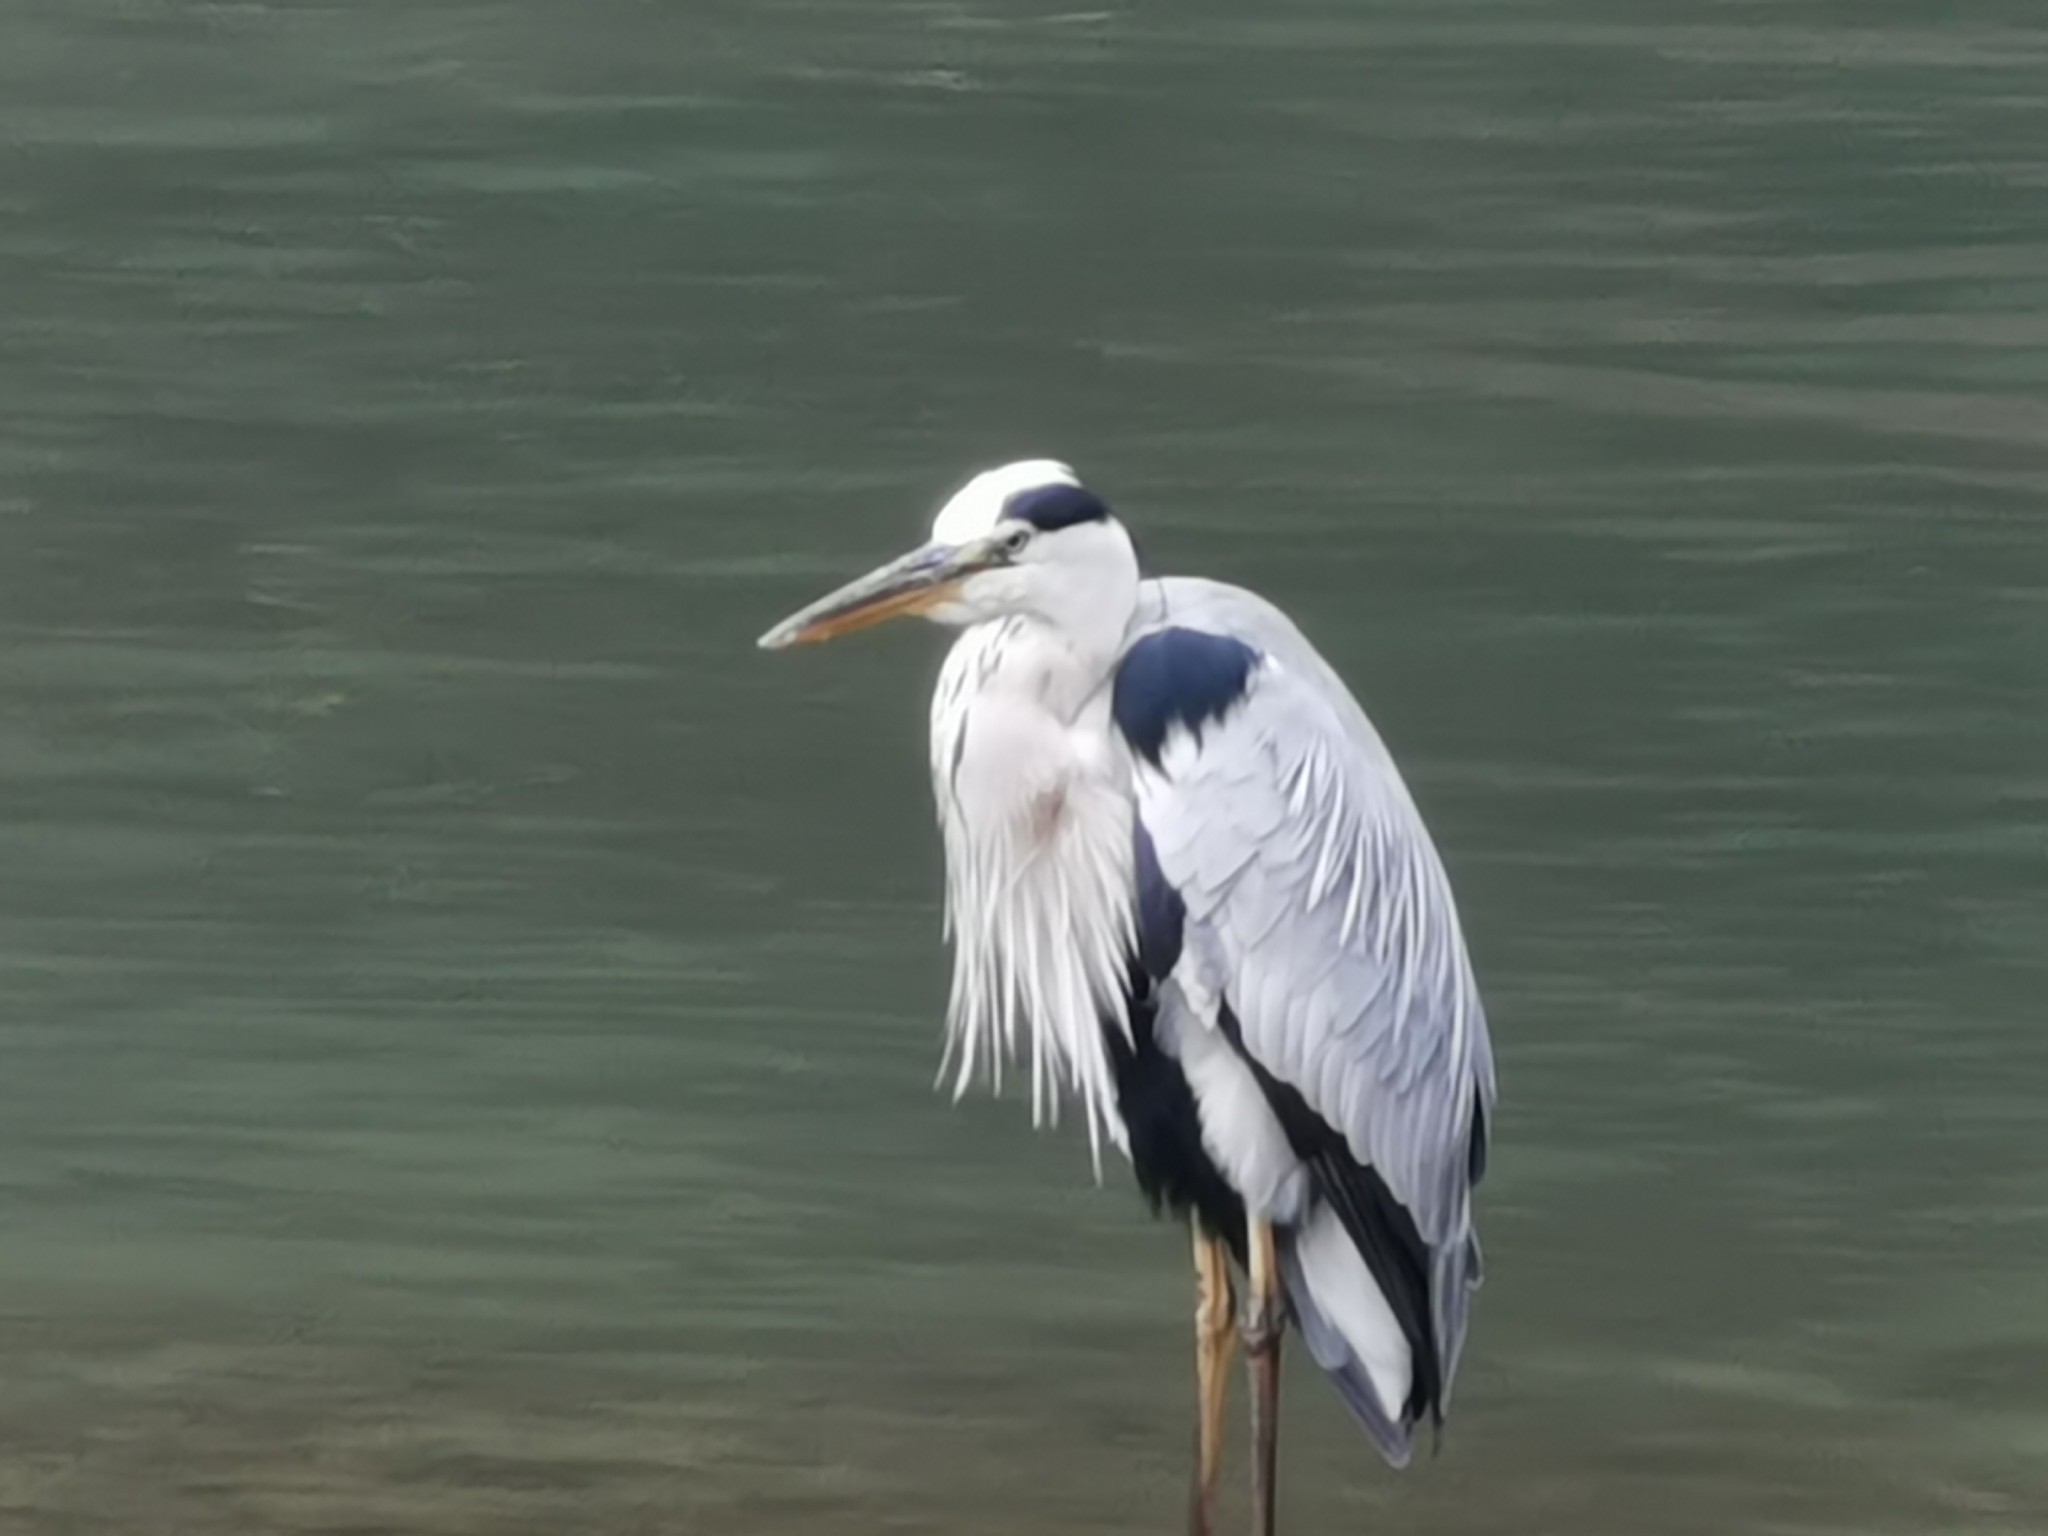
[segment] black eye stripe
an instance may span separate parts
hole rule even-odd
[[[1104,520],[1110,515],[1106,505],[1093,493],[1083,487],[1065,484],[1055,484],[1035,487],[1015,493],[1005,502],[1001,518],[1028,524],[1042,532],[1051,532],[1085,522]]]

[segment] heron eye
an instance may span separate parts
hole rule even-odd
[[[1005,534],[1001,542],[1001,547],[1007,554],[1016,555],[1030,542],[1032,531],[1029,526],[1020,524]]]

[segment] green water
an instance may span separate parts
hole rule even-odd
[[[914,630],[793,657],[752,651],[769,620],[916,537],[937,498],[985,461],[1050,452],[1082,466],[1167,568],[1245,581],[1290,607],[1355,683],[1403,761],[1454,872],[1495,1025],[1505,1094],[1483,1218],[1491,1267],[1444,1456],[1394,1478],[1302,1364],[1288,1386],[1282,1518],[1292,1531],[1877,1534],[2034,1531],[2048,1515],[2048,766],[2048,28],[2030,6],[1511,1],[1049,6],[361,1],[329,6],[15,1],[0,20],[0,1531],[44,1533],[1115,1533],[1177,1530],[1189,1430],[1191,1288],[1182,1238],[1147,1220],[1120,1167],[1096,1190],[1077,1136],[1033,1136],[1025,1107],[930,1093],[945,978],[921,728],[940,637]]]

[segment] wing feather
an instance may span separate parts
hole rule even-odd
[[[1139,761],[1135,784],[1139,813],[1162,874],[1184,903],[1184,941],[1175,978],[1192,999],[1228,1004],[1247,1056],[1327,1122],[1360,1164],[1378,1174],[1434,1255],[1436,1330],[1448,1376],[1462,1338],[1466,1290],[1478,1274],[1469,1200],[1473,1170],[1482,1165],[1495,1088],[1491,1048],[1449,881],[1417,809],[1384,746],[1346,688],[1285,617],[1250,593],[1208,582],[1166,581],[1149,586],[1147,621],[1237,638],[1262,655],[1236,705],[1198,731],[1171,730],[1155,765]]]

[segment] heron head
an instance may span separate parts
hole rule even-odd
[[[897,617],[914,614],[947,625],[966,626],[1021,613],[1061,628],[1114,616],[1118,630],[1137,600],[1138,562],[1130,537],[1101,500],[1082,485],[1068,465],[1031,459],[979,473],[944,504],[934,522],[930,541],[827,595],[787,618],[760,638],[763,649],[820,642]]]

